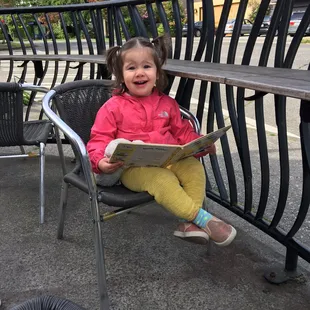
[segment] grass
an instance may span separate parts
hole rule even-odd
[[[11,42],[12,48],[15,49],[20,49],[21,47],[20,43],[18,42],[13,42],[15,41]],[[0,42],[0,51],[4,51],[8,50],[7,44],[5,43]],[[29,42],[25,42],[25,47],[27,48],[31,46]]]
[[[310,38],[303,38],[301,42],[301,43],[310,44]]]

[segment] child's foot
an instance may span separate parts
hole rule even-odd
[[[179,223],[177,230],[174,231],[174,236],[178,237],[186,241],[204,245],[208,243],[209,237],[209,236],[206,231],[200,228],[194,224],[190,222]]]
[[[227,246],[233,241],[236,236],[237,233],[234,227],[217,218],[213,216],[206,224],[206,228],[203,229],[208,235],[213,242],[217,245],[222,247]]]
[[[227,246],[233,241],[236,236],[236,230],[232,226],[213,216],[207,223],[204,229],[200,228],[192,223],[183,223],[179,224],[178,228],[174,233],[174,235],[185,240],[196,243],[202,244],[206,244],[210,238],[216,245],[224,247]]]

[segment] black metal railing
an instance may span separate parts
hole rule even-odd
[[[288,101],[286,97],[277,95],[271,96],[258,96],[252,103],[254,112],[251,116],[254,120],[252,130],[248,125],[248,115],[245,89],[221,85],[217,83],[199,82],[191,79],[169,76],[170,82],[167,92],[174,96],[181,105],[195,111],[197,117],[209,132],[230,122],[232,126],[232,133],[221,139],[221,152],[209,158],[212,171],[209,175],[207,196],[244,219],[285,246],[287,250],[285,269],[290,272],[296,271],[298,255],[310,263],[309,240],[298,238],[298,234],[307,222],[310,197],[309,191],[310,173],[310,151],[309,102]],[[225,0],[217,28],[215,28],[215,18],[212,0],[204,0],[200,2],[186,1],[186,11],[182,7],[177,0],[168,1],[112,0],[97,3],[51,7],[39,7],[0,9],[0,15],[10,18],[15,40],[11,42],[5,27],[0,23],[9,54],[16,54],[12,42],[19,42],[22,54],[102,54],[109,46],[118,45],[133,36],[143,36],[154,37],[164,32],[173,34],[170,58],[221,63],[280,67],[281,68],[293,68],[302,39],[310,20],[310,4],[308,7],[293,39],[289,42],[287,34],[294,1],[288,0],[278,0],[274,6],[271,22],[265,37],[261,39],[261,50],[257,53],[257,45],[263,20],[269,9],[270,1],[262,0],[247,41],[241,44],[241,34],[243,22],[248,6],[248,0],[241,0],[237,10],[235,23],[230,40],[226,40],[227,56],[223,54],[225,26],[231,15],[232,0]],[[104,65],[86,64],[71,67],[69,62],[62,63],[61,71],[59,62],[45,62],[41,79],[36,77],[26,64],[20,69],[10,60],[8,66],[7,80],[16,79],[50,87],[72,80],[90,78],[107,78],[108,74]],[[298,110],[298,104],[300,108],[300,130],[293,135],[288,134],[291,112]],[[197,4],[200,8],[203,24],[200,38],[195,38],[194,22]],[[273,123],[277,133],[272,134],[266,127],[266,118]],[[187,22],[187,36],[182,38],[182,25]],[[193,104],[193,97],[197,97],[197,104]],[[57,28],[52,19],[57,20]],[[244,43],[244,50],[239,50]]]

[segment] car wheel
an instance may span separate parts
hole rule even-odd
[[[198,29],[196,29],[194,34],[196,38],[197,37],[200,37],[201,35],[201,31]]]

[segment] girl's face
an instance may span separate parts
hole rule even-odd
[[[126,50],[122,56],[123,58],[123,81],[127,88],[130,95],[138,97],[143,97],[148,96],[151,94],[157,78],[157,70],[152,53],[152,49],[145,47],[137,47],[127,51]]]

